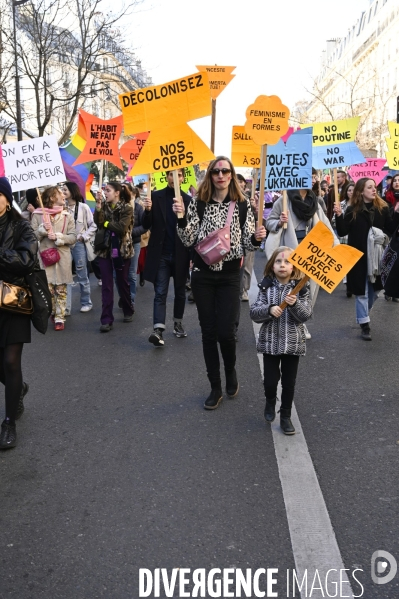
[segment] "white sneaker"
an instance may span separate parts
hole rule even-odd
[[[245,302],[249,301],[249,297],[247,291],[245,290],[243,290],[242,297],[241,296],[241,301]]]
[[[88,312],[92,310],[92,306],[88,305],[86,305],[81,307],[80,312]]]
[[[98,279],[98,285],[101,286],[102,286],[102,280],[100,279]]]
[[[71,314],[70,310],[65,310],[65,317],[72,315]]]
[[[307,340],[311,339],[311,335],[307,328],[305,324],[304,325],[305,337]]]

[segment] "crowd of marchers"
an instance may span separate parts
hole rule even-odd
[[[345,171],[337,171],[338,199],[329,180],[321,180],[313,168],[312,189],[289,190],[286,208],[280,192],[266,192],[263,219],[258,219],[259,194],[248,192],[247,182],[226,156],[219,156],[209,164],[205,177],[192,195],[174,189],[173,172],[167,172],[167,187],[150,193],[129,183],[110,182],[96,193],[94,214],[85,202],[77,185],[70,182],[44,189],[39,198],[37,190],[28,190],[23,213],[19,208],[6,177],[0,178],[0,286],[16,297],[30,286],[26,279],[33,270],[44,270],[51,299],[51,323],[56,331],[63,331],[72,310],[72,297],[80,296],[80,312],[87,313],[92,309],[90,278],[92,272],[102,290],[101,333],[112,333],[116,303],[123,314],[123,322],[127,324],[141,316],[134,313],[138,287],[148,281],[154,285],[153,329],[148,342],[156,348],[165,348],[166,308],[170,278],[174,281],[173,334],[181,340],[187,336],[184,320],[186,289],[190,290],[189,301],[195,302],[202,334],[202,348],[210,391],[203,404],[206,410],[216,410],[223,398],[223,374],[226,395],[232,399],[239,393],[239,379],[236,367],[236,349],[241,302],[247,302],[256,249],[266,254],[264,273],[256,300],[250,307],[250,317],[261,326],[256,349],[264,359],[265,420],[272,423],[276,417],[277,387],[281,378],[280,426],[285,435],[295,434],[291,412],[300,357],[306,354],[306,341],[312,337],[305,323],[311,318],[319,287],[310,281],[296,294],[291,293],[302,274],[288,260],[290,254],[318,222],[323,222],[331,231],[335,244],[347,243],[364,253],[344,281],[348,298],[355,296],[355,313],[362,340],[371,341],[370,312],[383,286],[381,258],[399,239],[399,174],[389,179],[384,190],[367,177],[353,183]],[[0,449],[8,449],[17,445],[16,421],[24,413],[24,399],[30,387],[22,375],[22,345],[31,342],[31,316],[18,310],[2,309],[0,304],[0,380],[5,388],[5,418],[1,426]],[[399,273],[391,268],[393,276],[385,277],[385,300],[399,302]],[[180,185],[185,175],[182,168],[178,173]],[[76,284],[80,293],[71,293]]]

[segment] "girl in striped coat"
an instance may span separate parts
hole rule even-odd
[[[289,262],[288,258],[293,250],[285,245],[275,250],[266,266],[263,280],[259,285],[260,289],[256,302],[251,306],[250,315],[252,320],[262,324],[259,335],[257,349],[259,353],[263,353],[264,371],[264,385],[266,400],[264,415],[267,422],[273,422],[275,418],[275,411],[277,396],[277,386],[281,375],[282,383],[280,418],[280,425],[284,433],[288,435],[296,434],[290,418],[297,372],[300,356],[305,355],[306,347],[304,324],[312,315],[312,307],[308,284],[296,295],[289,295],[301,277],[300,271]],[[283,311],[279,306],[285,300],[289,306]]]

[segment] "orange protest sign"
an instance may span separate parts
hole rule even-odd
[[[213,160],[215,156],[213,154],[206,145],[192,129],[186,124],[187,123],[157,130],[151,132],[138,159],[130,173],[130,175],[145,173],[154,173],[161,171],[172,170],[200,163],[200,162]]]
[[[237,67],[225,66],[212,65],[206,66],[200,66],[196,65],[196,67],[199,71],[208,73],[211,97],[215,100],[231,81],[236,75],[231,72]]]
[[[245,126],[232,126],[232,161],[235,167],[246,167],[259,168],[260,164],[260,150],[258,145],[254,143],[250,135],[245,130]]]
[[[87,162],[102,160],[106,160],[112,163],[119,168],[123,169],[119,154],[119,141],[123,127],[123,121],[121,116],[108,120],[103,120],[93,115],[86,112],[81,109],[78,116],[83,120],[86,132],[86,143],[81,153],[73,164],[73,166]]]
[[[292,253],[288,259],[290,263],[298,267],[299,270],[328,292],[332,292],[361,257],[363,253],[352,246],[341,244],[333,247],[334,238],[332,233],[328,227],[322,222],[318,222]]]
[[[128,141],[121,146],[119,151],[122,158],[129,164],[133,166],[138,158],[142,150],[149,135],[149,132],[144,132],[139,134],[135,135],[135,138]]]
[[[124,124],[125,134],[134,134],[140,131],[162,130],[166,127],[171,126],[207,116],[211,114],[211,101],[208,77],[205,72],[196,73],[161,85],[148,87],[119,95]]]
[[[281,101],[279,97],[275,96],[267,96],[261,95],[256,98],[255,103],[250,105],[246,111],[247,120],[245,124],[245,130],[252,138],[255,143],[259,145],[269,144],[271,145],[276,144],[287,131],[289,127],[288,121],[290,114],[289,110]]]

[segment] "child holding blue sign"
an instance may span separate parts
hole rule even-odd
[[[308,282],[297,295],[289,295],[302,275],[298,269],[287,260],[293,250],[286,246],[281,246],[274,251],[266,266],[257,299],[251,307],[250,316],[253,321],[262,324],[259,335],[257,347],[258,352],[263,354],[264,376],[264,386],[266,401],[264,415],[266,422],[271,423],[275,420],[278,383],[281,377],[282,385],[280,420],[280,425],[285,435],[295,435],[295,429],[291,421],[291,412],[295,389],[295,385],[300,356],[305,355],[306,351],[306,341],[304,323],[312,316],[312,306]],[[284,301],[289,305],[283,311],[279,306]]]

